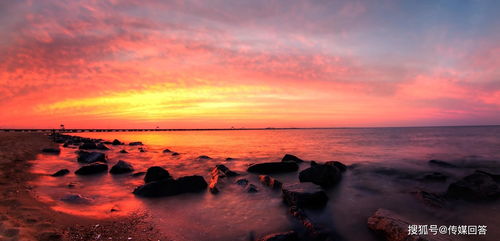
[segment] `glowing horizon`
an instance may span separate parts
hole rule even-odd
[[[343,127],[384,126],[500,125],[500,19],[497,15],[500,3],[493,1],[383,1],[376,3],[368,1],[331,1],[321,2],[295,1],[216,1],[209,4],[203,1],[77,1],[26,1],[0,2],[1,35],[0,44],[0,128],[58,128],[61,123],[68,128],[185,128]]]

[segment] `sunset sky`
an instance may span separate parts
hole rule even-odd
[[[425,0],[403,1],[316,1],[230,0],[225,1],[95,0],[91,1],[31,0],[1,0],[0,8],[0,128],[56,128],[62,123],[68,128],[222,128],[232,127],[328,127],[453,125],[500,124],[500,1]]]

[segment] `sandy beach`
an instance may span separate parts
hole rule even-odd
[[[74,216],[55,211],[37,199],[28,182],[36,179],[37,175],[30,172],[31,165],[30,160],[34,160],[43,148],[57,147],[46,134],[38,133],[6,133],[0,132],[0,234],[0,240],[89,240],[165,240],[147,220],[147,215],[139,214],[117,219],[99,220]]]

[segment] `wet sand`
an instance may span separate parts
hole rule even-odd
[[[42,148],[57,147],[44,133],[16,133],[0,132],[0,240],[98,240],[166,240],[148,220],[148,214],[136,214],[126,217],[102,220],[74,216],[54,211],[47,205],[38,200],[32,186],[26,184],[36,179],[37,175],[30,172],[31,160],[35,160]]]

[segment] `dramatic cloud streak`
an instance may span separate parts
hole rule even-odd
[[[500,18],[496,16],[500,6],[496,1],[383,1],[375,4],[371,1],[210,1],[79,1],[48,1],[1,1],[0,8],[1,33],[0,46],[0,127],[34,127],[51,128],[63,123],[70,127],[170,127],[175,128],[297,126],[374,126],[500,124]]]

